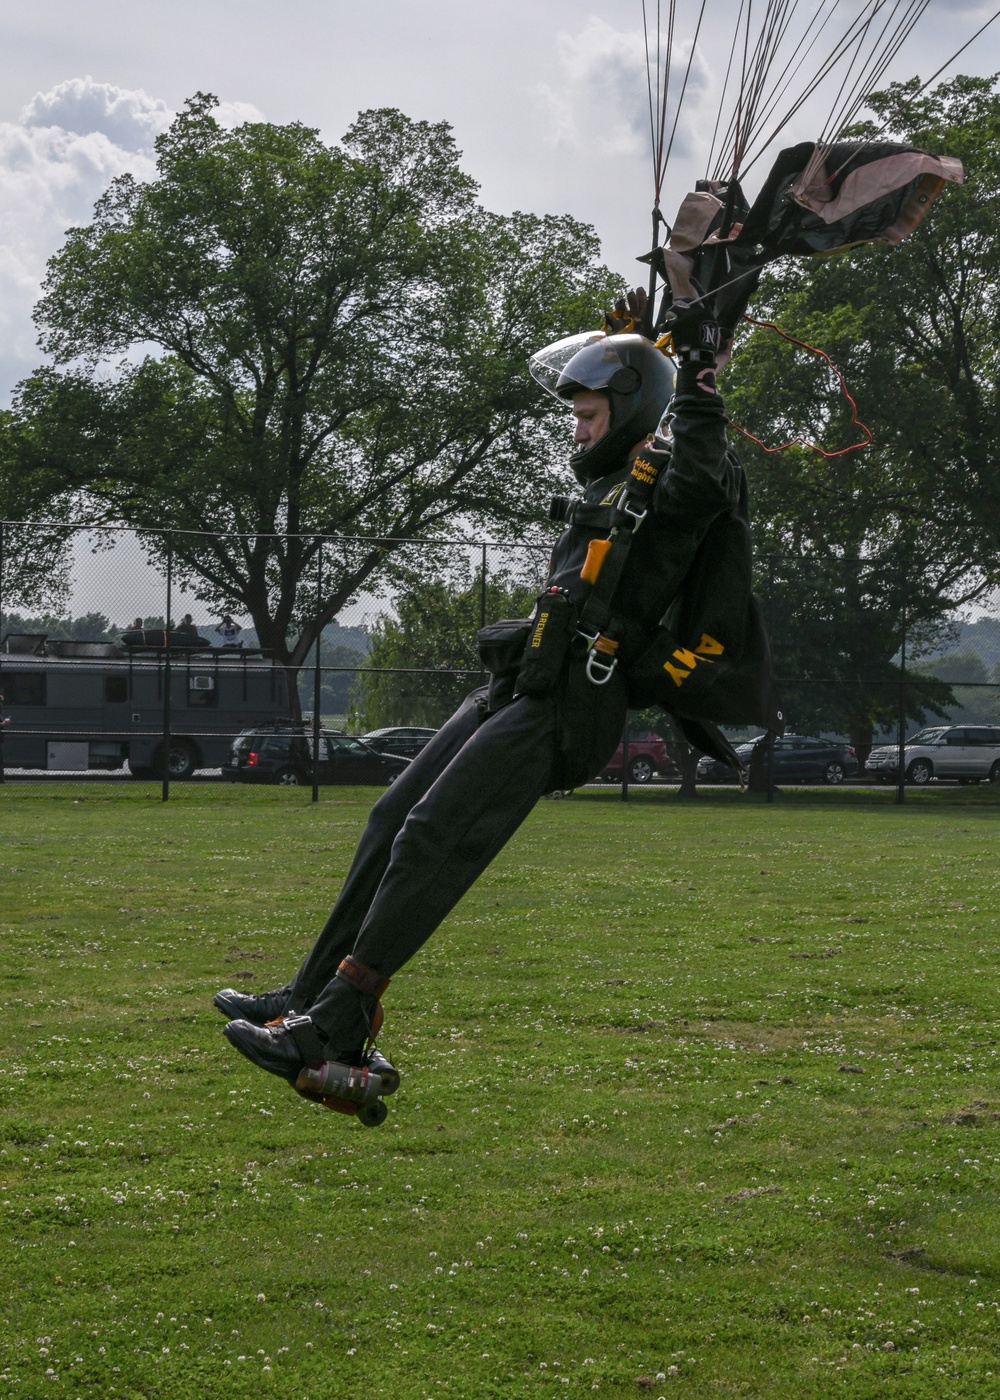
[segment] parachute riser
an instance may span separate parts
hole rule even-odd
[[[653,337],[658,255],[660,245],[660,229],[665,226],[669,237],[669,228],[664,220],[657,199],[652,210],[652,236],[647,298],[647,308],[642,331],[648,337]]]

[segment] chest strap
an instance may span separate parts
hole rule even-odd
[[[556,522],[588,529],[610,531],[615,524],[617,513],[614,504],[590,503],[583,500],[565,496],[553,496],[549,506],[549,518]]]
[[[617,663],[617,652],[622,638],[615,636],[612,621],[614,599],[625,568],[635,535],[647,516],[655,486],[670,460],[670,451],[647,442],[634,460],[630,474],[612,510],[613,518],[608,539],[591,541],[580,577],[591,586],[580,614],[578,630],[588,644],[587,676],[595,685],[609,682]]]

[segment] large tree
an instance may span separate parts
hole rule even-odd
[[[155,555],[165,553],[164,531],[171,531],[175,569],[199,597],[225,610],[249,614],[261,643],[291,668],[301,664],[316,634],[392,555],[397,539],[438,532],[447,521],[470,527],[538,522],[555,480],[554,407],[526,375],[526,358],[537,345],[590,324],[616,285],[598,261],[594,232],[568,217],[498,216],[481,209],[446,124],[417,123],[390,109],[363,113],[338,148],[303,126],[253,123],[225,131],[213,117],[214,97],[198,94],[157,142],[157,177],[146,185],[121,176],[99,202],[90,226],[72,230],[52,261],[35,317],[53,364],[22,383],[5,426],[3,460],[7,483],[30,480],[56,503],[84,502],[90,519],[135,525]],[[319,536],[352,538],[326,542],[319,589]]]
[[[1000,474],[995,445],[1000,424],[1000,384],[995,349],[1000,340],[1000,245],[995,234],[1000,195],[1000,103],[995,80],[961,77],[921,95],[918,80],[894,85],[869,100],[877,120],[848,133],[867,137],[884,126],[886,136],[964,160],[966,185],[947,188],[917,231],[899,248],[868,246],[837,257],[784,266],[771,276],[752,310],[829,353],[844,372],[875,441],[863,451],[829,459],[799,447],[773,456],[744,444],[754,488],[757,545],[765,589],[771,577],[779,670],[811,682],[794,690],[792,722],[847,729],[860,749],[870,744],[872,729],[892,719],[897,707],[898,664],[905,617],[911,659],[940,636],[956,606],[980,595],[1000,576],[1000,519],[995,510]],[[857,432],[829,376],[766,329],[757,329],[734,358],[726,396],[734,419],[771,445],[803,433],[835,450],[857,439]],[[913,686],[909,711],[915,717],[943,694]]]

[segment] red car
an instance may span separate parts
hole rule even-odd
[[[678,770],[672,759],[668,746],[660,736],[654,733],[648,733],[629,739],[628,772],[630,783],[648,783],[656,774],[662,778],[678,776]],[[620,742],[617,750],[599,777],[607,781],[618,782],[622,781],[623,748]]]

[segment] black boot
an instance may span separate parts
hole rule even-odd
[[[327,1039],[309,1017],[294,1014],[273,1025],[259,1026],[245,1020],[234,1020],[223,1028],[223,1033],[231,1044],[260,1068],[286,1079],[293,1085],[306,1064],[317,1065],[336,1057]]]
[[[251,994],[232,989],[219,990],[213,998],[213,1005],[230,1020],[243,1020],[257,1026],[262,1026],[281,1017],[287,1007],[292,984],[287,984],[281,988],[259,994]]]

